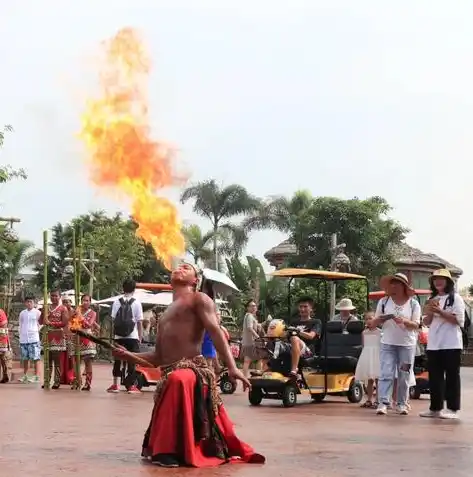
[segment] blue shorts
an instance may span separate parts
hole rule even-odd
[[[206,332],[204,336],[204,340],[203,340],[201,352],[202,352],[203,357],[212,359],[216,358],[216,350],[214,345],[210,337]]]
[[[21,361],[39,361],[41,358],[41,351],[40,342],[34,343],[20,344],[20,355]]]

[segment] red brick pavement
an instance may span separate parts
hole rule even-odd
[[[91,393],[78,393],[65,388],[58,391],[43,391],[33,385],[10,384],[1,386],[0,475],[7,477],[30,475],[41,477],[88,475],[92,477],[128,477],[187,474],[195,476],[275,477],[293,475],[300,477],[344,477],[366,475],[399,476],[400,472],[435,477],[448,473],[457,477],[470,476],[473,469],[473,453],[471,443],[473,436],[473,370],[464,369],[464,395],[465,409],[460,423],[425,420],[417,417],[417,412],[427,406],[427,400],[415,402],[412,415],[405,417],[395,415],[377,416],[370,410],[364,410],[341,399],[332,399],[322,404],[300,403],[296,408],[283,409],[276,403],[264,404],[258,408],[250,408],[242,392],[224,398],[229,413],[235,423],[239,435],[268,457],[265,466],[228,465],[215,469],[161,469],[142,462],[139,455],[143,432],[147,426],[152,404],[152,393],[148,391],[138,396],[122,394],[110,395],[103,391],[109,383],[110,366],[96,366],[94,388]]]

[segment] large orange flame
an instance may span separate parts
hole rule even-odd
[[[150,61],[136,32],[131,29],[122,29],[111,39],[104,43],[105,63],[100,75],[101,97],[89,101],[85,112],[82,117],[81,137],[85,142],[90,153],[91,179],[99,187],[113,188],[125,194],[132,202],[132,216],[138,224],[137,234],[152,245],[157,256],[170,269],[172,257],[183,255],[186,246],[181,232],[181,226],[176,207],[168,200],[156,195],[157,190],[179,184],[172,169],[174,155],[170,147],[151,138],[148,113],[148,103],[146,88],[150,65]]]

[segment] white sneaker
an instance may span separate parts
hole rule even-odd
[[[380,403],[377,408],[376,414],[377,413],[379,415],[386,415],[387,413],[387,406],[384,404]]]
[[[20,378],[17,380],[21,383],[25,384],[29,382],[28,376],[26,374],[24,375]]]
[[[446,410],[442,412],[439,417],[442,419],[449,420],[458,420],[459,418],[458,414],[456,411]]]
[[[405,405],[398,405],[396,411],[397,409],[398,414],[403,415],[407,415],[409,414],[409,410],[407,406]]]
[[[419,415],[420,417],[429,418],[440,418],[441,416],[441,412],[439,411],[433,411],[429,409],[428,410],[420,412]]]

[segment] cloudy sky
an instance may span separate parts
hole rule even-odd
[[[93,89],[94,58],[100,42],[127,26],[140,30],[147,42],[155,64],[150,84],[154,135],[178,145],[180,165],[197,181],[211,176],[224,183],[239,182],[257,195],[290,194],[303,187],[315,194],[346,197],[382,195],[394,206],[393,215],[411,229],[410,244],[437,254],[465,269],[464,283],[473,282],[472,223],[469,217],[473,144],[473,1],[405,0],[394,2],[374,0],[138,0],[91,1],[18,0],[4,3],[0,19],[0,56],[2,63],[0,98],[0,124],[12,124],[15,129],[1,153],[1,162],[28,169],[28,181],[6,185],[1,190],[2,213],[22,217],[20,232],[40,244],[42,230],[91,209],[127,210],[89,186],[82,147],[76,136],[84,101]],[[267,231],[253,236],[248,251],[259,256],[284,237]],[[180,207],[183,219],[194,220],[190,208]]]

